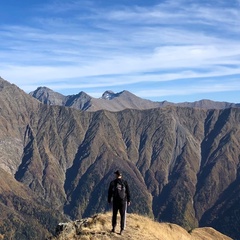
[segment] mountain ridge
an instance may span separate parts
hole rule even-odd
[[[155,102],[145,99],[138,97],[130,92],[125,90],[118,93],[108,90],[103,93],[101,98],[94,98],[90,96],[83,92],[75,95],[64,96],[48,88],[44,87],[38,87],[35,91],[28,93],[43,103],[51,105],[56,105],[72,107],[80,110],[87,111],[109,110],[110,111],[121,111],[125,109],[137,109],[141,110],[169,106],[190,107],[208,109],[222,109],[232,107],[240,107],[240,104],[234,103],[222,102],[218,102],[204,99],[199,101],[193,102],[173,103],[165,101],[159,102]]]

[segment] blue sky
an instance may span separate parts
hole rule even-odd
[[[111,90],[115,92],[127,90],[140,97],[156,101],[161,101],[165,100],[173,102],[196,101],[202,99],[207,99],[240,103],[240,0],[207,0],[181,0],[175,1],[135,0],[22,0],[1,0],[0,5],[1,12],[0,19],[0,76],[27,92],[33,91],[40,86],[46,86],[65,95],[76,94],[82,90],[93,97],[100,97],[105,90]]]

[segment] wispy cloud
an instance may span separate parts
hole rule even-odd
[[[183,80],[192,79],[191,92],[226,91],[236,90],[236,81],[229,75],[239,78],[240,74],[240,27],[240,10],[236,7],[237,1],[224,7],[220,4],[213,6],[196,1],[183,1],[153,5],[139,6],[114,4],[110,5],[97,5],[90,1],[70,1],[55,1],[55,3],[44,5],[35,10],[35,15],[30,18],[28,24],[22,22],[0,25],[1,36],[0,61],[1,76],[14,83],[27,91],[33,91],[37,86],[46,85],[55,90],[77,89],[89,92],[98,92],[99,88],[106,89],[134,89],[139,84],[146,84],[148,91],[138,91],[139,95],[146,97],[188,94],[190,92],[180,88]],[[199,88],[199,78],[213,78],[213,82],[205,87]],[[161,85],[166,82],[174,82],[176,90],[162,89]],[[225,76],[225,86],[216,87],[218,78]],[[156,82],[158,84],[160,90],[156,90]],[[154,82],[153,90],[149,87]]]
[[[201,82],[201,84],[189,84],[186,89],[186,85],[181,86],[180,85],[178,89],[172,89],[168,88],[164,89],[153,89],[149,90],[152,97],[160,97],[158,96],[164,97],[168,96],[181,95],[183,96],[191,94],[192,95],[196,94],[209,93],[219,93],[223,92],[240,91],[240,84],[239,79],[233,79],[233,80],[229,82],[231,83],[226,85],[226,83],[224,82],[217,83],[214,81],[209,81],[211,82],[205,81]],[[146,93],[146,91],[137,91],[136,94],[138,94],[146,98],[149,96],[149,93]]]

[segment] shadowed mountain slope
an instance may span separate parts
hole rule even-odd
[[[207,100],[202,100],[194,102],[189,102],[179,103],[175,104],[170,102],[165,101],[161,102],[155,102],[137,97],[137,96],[127,91],[123,91],[119,93],[115,93],[111,91],[105,91],[101,98],[95,98],[91,97],[84,92],[80,92],[79,94],[67,96],[64,96],[48,88],[44,87],[39,87],[34,91],[30,93],[33,97],[46,104],[53,105],[68,106],[80,110],[89,111],[106,110],[115,112],[120,111],[126,109],[137,109],[141,110],[169,106],[175,106],[208,109],[223,109],[233,107],[239,107],[240,104],[237,104],[225,102],[218,102]]]
[[[54,233],[55,228],[59,221],[65,221],[69,218],[64,217],[62,213],[50,208],[49,204],[43,199],[36,195],[26,186],[16,181],[11,175],[0,168],[0,210],[1,214],[0,219],[0,239],[43,239],[47,236]]]
[[[15,86],[5,81],[0,78],[0,101],[1,105],[0,120],[0,146],[1,152],[0,167],[12,177],[13,181],[28,189],[29,195],[53,211],[58,212],[74,219],[79,219],[108,209],[106,196],[109,182],[113,177],[113,172],[119,168],[131,186],[132,204],[128,212],[153,216],[159,221],[175,223],[190,231],[198,226],[211,226],[235,239],[239,239],[239,218],[237,214],[240,207],[238,203],[239,195],[240,117],[240,108],[234,108],[215,110],[169,106],[161,108],[143,110],[129,109],[117,112],[111,112],[104,110],[94,112],[82,111],[61,106],[44,105]],[[13,216],[23,214],[21,206],[18,213],[14,207]],[[230,232],[226,227],[226,223],[235,227]],[[0,229],[5,224],[6,218],[0,222]],[[1,201],[2,206],[6,207],[8,203]],[[5,178],[1,178],[1,184],[5,183]],[[32,217],[38,219],[33,210]],[[26,201],[27,205],[32,204]]]

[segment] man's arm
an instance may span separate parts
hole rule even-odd
[[[131,201],[130,192],[130,191],[127,181],[126,180],[125,184],[126,189],[127,201],[129,205]]]

